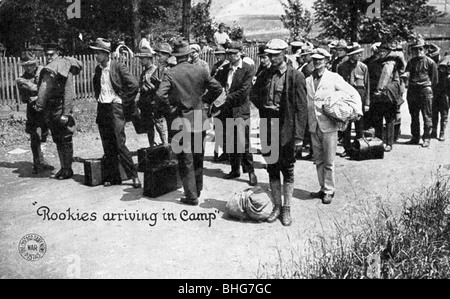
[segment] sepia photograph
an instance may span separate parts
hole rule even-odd
[[[450,90],[450,0],[25,0],[0,0],[0,279],[139,279],[175,281],[167,291],[171,294],[209,296],[225,294],[281,295],[277,281],[300,279],[349,280],[450,279],[450,144],[448,122]]]

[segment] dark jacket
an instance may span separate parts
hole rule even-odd
[[[190,132],[199,132],[204,131],[203,127],[198,127],[198,124],[202,126],[207,117],[203,107],[205,93],[208,89],[208,104],[215,100],[221,93],[222,89],[219,83],[214,79],[210,75],[203,67],[185,62],[181,62],[174,67],[166,71],[160,86],[156,94],[156,110],[160,111],[166,118],[168,122],[168,127],[173,131],[177,131],[171,129],[172,122],[176,119],[183,119],[189,122],[189,126]],[[201,125],[199,120],[197,115],[201,115]]]
[[[271,68],[261,73],[256,82],[252,90],[250,98],[254,105],[259,109],[261,118],[267,118],[280,117],[280,145],[283,146],[292,143],[297,139],[303,139],[307,122],[307,100],[306,85],[304,75],[300,72],[288,65],[286,73],[285,85],[278,115],[274,115],[272,110],[267,109],[264,107],[268,92],[268,86],[270,86],[270,81],[273,75],[274,70]]]
[[[111,59],[110,68],[110,77],[112,86],[116,94],[122,99],[122,103],[124,108],[125,119],[130,122],[131,116],[134,112],[135,104],[135,98],[139,90],[139,85],[138,81],[129,71],[126,65]],[[95,74],[93,79],[94,89],[96,99],[98,99],[100,95],[101,89],[101,79],[102,69],[99,64],[95,70]]]
[[[369,74],[368,67],[363,63],[359,61],[352,63],[350,59],[345,62],[339,65],[337,72],[340,75],[344,78],[344,80],[354,87],[358,92],[360,94],[363,106],[370,106],[370,87]]]
[[[409,86],[431,87],[435,87],[438,81],[438,69],[436,63],[430,58],[426,56],[422,57],[415,57],[409,60],[406,68],[406,72],[409,73]]]
[[[226,108],[232,110],[232,118],[239,118],[248,119],[250,116],[250,103],[249,96],[252,85],[252,82],[254,74],[254,67],[242,61],[242,68],[238,68],[234,74],[232,83],[228,91],[228,94],[226,100]],[[231,66],[231,64],[227,64],[216,74],[216,78],[223,87],[226,87],[228,76]]]

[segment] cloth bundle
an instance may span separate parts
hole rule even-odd
[[[229,200],[226,206],[226,210],[231,216],[240,220],[246,220],[250,219],[255,220],[261,222],[266,221],[273,209],[273,205],[270,192],[264,190],[260,187],[255,187],[240,192],[236,192]]]
[[[358,120],[361,116],[360,112],[362,104],[355,101],[346,93],[342,91],[337,91],[325,99],[325,102],[322,107],[324,114],[331,118],[337,123],[339,130],[344,131],[347,127],[349,122]]]

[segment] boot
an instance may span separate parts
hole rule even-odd
[[[73,144],[72,142],[68,142],[63,145],[63,157],[64,155],[63,164],[63,174],[57,179],[61,180],[65,180],[73,177],[72,163],[73,157]]]
[[[441,129],[440,133],[439,138],[438,140],[442,142],[443,141],[445,141],[445,136],[446,124],[442,124],[441,122]]]
[[[57,150],[59,158],[61,168],[54,176],[54,178],[59,180],[61,178],[64,173],[64,157],[65,159],[64,153],[64,149],[62,145],[57,144]]]
[[[290,204],[292,200],[294,188],[294,185],[291,183],[285,183],[283,187],[284,195],[284,205],[282,209],[281,217],[281,221],[284,226],[290,226],[292,222],[290,214]]]
[[[276,221],[279,217],[281,213],[282,196],[281,191],[281,181],[277,180],[279,181],[272,181],[270,182],[271,192],[274,202],[274,207],[272,212],[269,216],[267,220],[268,223],[272,223]]]

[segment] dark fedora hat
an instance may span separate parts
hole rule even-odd
[[[243,50],[243,46],[242,42],[238,41],[232,41],[234,42],[229,43],[227,48],[226,51],[228,53],[237,53],[242,51]]]
[[[152,58],[156,52],[149,48],[144,47],[140,49],[138,53],[135,54],[135,57],[144,58]]]
[[[33,53],[29,51],[23,51],[21,54],[21,61],[18,63],[23,66],[28,65],[37,64],[38,62],[38,60],[34,54],[35,53]]]
[[[163,43],[155,50],[156,52],[165,53],[171,55],[171,54],[173,50],[171,46],[169,46],[171,45],[167,43]]]
[[[102,38],[98,38],[93,45],[90,46],[90,48],[94,50],[98,50],[103,51],[109,53],[111,52],[111,43],[109,40]]]
[[[190,54],[196,50],[191,49],[189,44],[187,40],[182,39],[178,39],[174,44],[173,50],[171,54],[176,57],[180,57],[189,55]]]

